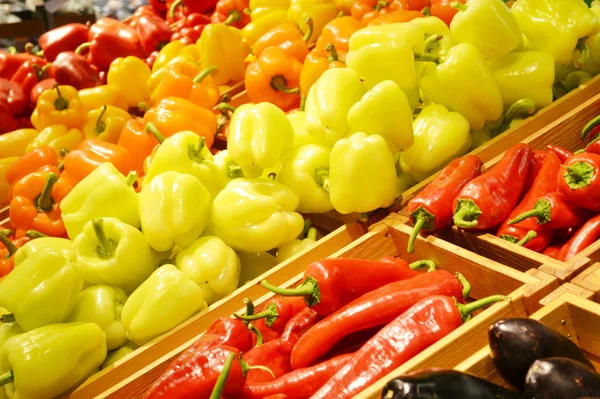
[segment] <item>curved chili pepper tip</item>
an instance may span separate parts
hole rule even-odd
[[[536,217],[538,224],[544,224],[550,222],[551,205],[550,202],[542,198],[535,203],[533,210],[527,211],[508,221],[509,225],[515,224],[520,222],[531,217]]]
[[[313,306],[320,303],[320,291],[318,283],[316,279],[310,276],[308,276],[300,286],[291,289],[283,288],[272,285],[265,280],[261,280],[261,285],[268,290],[282,296],[303,296],[308,306]]]
[[[581,140],[584,141],[589,133],[595,129],[596,127],[600,125],[600,115],[598,115],[586,124],[582,130],[581,135]]]
[[[14,314],[8,313],[10,314],[5,314],[0,317],[0,322],[3,323],[10,323],[15,322],[15,318]]]
[[[471,290],[471,285],[467,279],[466,279],[462,273],[457,272],[456,275],[457,279],[459,280],[463,287],[462,292],[463,297],[465,300],[470,296]]]
[[[455,225],[460,228],[473,228],[478,226],[478,220],[482,213],[479,207],[471,200],[466,200],[458,200],[458,205],[455,211],[453,219]]]
[[[223,368],[218,378],[211,394],[210,399],[220,399],[221,397],[234,360],[236,355],[235,353],[228,354],[228,356],[223,366]]]
[[[1,387],[14,381],[14,375],[12,370],[0,375],[0,387]]]
[[[279,316],[275,303],[270,303],[266,308],[266,310],[262,312],[254,314],[241,316],[236,314],[233,315],[240,320],[248,321],[261,319],[265,318],[265,323],[268,327],[272,326]]]
[[[429,269],[428,272],[431,272],[436,270],[436,265],[433,261],[429,260],[420,260],[410,264],[409,267],[411,270],[415,270],[426,267]]]
[[[466,304],[461,304],[456,301],[456,306],[464,322],[468,318],[471,313],[485,306],[495,303],[495,302],[506,301],[510,302],[512,299],[508,296],[498,295],[494,295]]]
[[[537,233],[533,230],[530,230],[520,241],[516,243],[516,245],[523,246],[527,244],[530,240],[536,237],[537,237]]]

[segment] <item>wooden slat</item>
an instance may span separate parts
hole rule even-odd
[[[543,306],[547,305],[564,294],[566,293],[570,293],[579,297],[587,299],[592,299],[595,293],[591,291],[571,283],[565,283],[557,289],[545,297],[540,300],[540,304]]]

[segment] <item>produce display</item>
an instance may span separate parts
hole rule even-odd
[[[70,393],[101,369],[118,370],[120,363],[144,351],[135,351],[219,311],[224,301],[245,297],[233,292],[255,279],[255,288],[275,294],[254,310],[255,291],[245,299],[246,313],[221,313],[185,336],[198,337],[146,391],[146,398],[353,398],[462,326],[476,309],[510,297],[470,295],[469,275],[437,269],[432,257],[414,250],[420,233],[435,234],[450,229],[490,233],[507,242],[502,250],[515,252],[514,244],[568,263],[600,240],[600,138],[600,116],[593,119],[581,130],[582,149],[563,148],[561,140],[530,144],[519,126],[529,117],[555,122],[536,112],[550,106],[564,122],[573,98],[593,86],[600,71],[600,2],[579,0],[392,0],[152,0],[124,21],[105,17],[88,24],[72,23],[52,29],[24,47],[0,50],[0,202],[7,217],[0,232],[0,398],[47,398]],[[372,216],[392,211],[407,215],[412,234],[396,257],[352,256],[325,258],[358,237],[349,231],[347,241],[332,238],[332,249],[321,253],[319,240],[347,220],[362,222],[361,234]],[[581,377],[589,387],[598,386],[588,358],[559,359],[577,351],[546,331],[557,351],[540,354],[521,368],[496,365],[507,381],[530,397],[543,398],[556,375]],[[455,397],[522,397],[475,377],[447,370],[401,377],[389,387],[411,393],[425,383]],[[296,286],[260,275],[289,267],[295,261],[303,281]],[[512,338],[505,348],[525,342],[523,337]],[[523,346],[513,351],[535,355],[535,351]]]

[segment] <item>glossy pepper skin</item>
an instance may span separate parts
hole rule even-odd
[[[312,26],[309,27],[306,34],[302,32],[296,23],[290,22],[285,22],[272,29],[260,38],[252,47],[252,53],[255,57],[259,57],[266,48],[273,46],[278,46],[285,50],[288,54],[294,56],[302,63],[308,54],[309,50],[307,43],[308,38],[307,37],[312,31]]]
[[[8,202],[9,200],[10,189],[10,185],[6,179],[0,179],[0,200],[4,203]],[[9,168],[21,158],[18,157],[9,157],[0,159],[0,176],[4,175],[6,170]]]
[[[24,95],[30,100],[29,96],[32,88],[40,81],[49,77],[48,69],[49,67],[47,63],[30,60],[23,63],[15,73],[11,79],[12,82],[20,84]]]
[[[352,359],[318,391],[311,397],[315,399],[334,397],[341,399],[352,397],[374,383],[389,372],[400,366],[414,356],[441,339],[462,325],[466,317],[475,309],[506,298],[501,296],[490,297],[465,305],[457,304],[455,299],[450,297],[435,295],[419,301],[381,330],[376,335],[357,351]]]
[[[210,216],[210,193],[198,179],[191,175],[174,172],[165,172],[155,177],[148,185],[142,188],[139,199],[139,208],[142,230],[152,248],[160,252],[169,250],[175,245],[185,248],[192,244],[204,230]]]
[[[105,358],[107,351],[103,333],[99,326],[92,323],[68,323],[49,325],[12,337],[4,343],[0,360],[0,366],[2,370],[11,370],[14,382],[7,386],[7,390],[14,392],[14,397],[31,398],[52,397],[59,396],[77,386],[94,373]]]
[[[27,147],[25,151],[30,152],[36,149],[46,147],[53,149],[58,154],[65,151],[70,151],[75,149],[80,145],[84,138],[82,133],[79,129],[73,128],[68,128],[63,125],[52,125],[43,129]]]
[[[311,31],[311,33],[307,38],[306,42],[315,42],[320,35],[325,25],[329,22],[337,17],[339,13],[334,0],[291,0],[288,9],[288,19],[298,25],[303,32]],[[307,23],[310,19],[311,22]]]
[[[155,135],[150,133],[145,130],[146,125],[141,118],[131,118],[126,123],[122,130],[117,143],[118,146],[124,148],[129,151],[132,167],[141,176],[144,172],[143,167],[145,159],[152,153],[152,151],[159,143]]]
[[[102,107],[88,112],[83,122],[82,129],[84,135],[86,139],[92,138],[116,144],[123,128],[126,123],[131,117],[129,113],[117,107],[109,105],[103,105]]]
[[[129,153],[126,149],[113,144],[94,139],[86,139],[74,150],[69,152],[64,159],[64,170],[60,177],[66,177],[66,179],[74,184],[82,180],[103,163],[108,162],[112,163],[122,174],[127,175],[132,170],[131,161],[129,158]]]
[[[129,54],[125,54],[114,59],[109,66],[107,76],[107,85],[115,88],[124,102],[127,106],[136,108],[142,102],[150,103],[150,91],[148,87],[147,82],[151,74],[150,68],[140,59]]]
[[[456,298],[462,303],[465,295],[469,296],[469,286],[464,287],[456,276],[444,270],[425,273],[413,272],[415,276],[384,285],[357,298],[344,306],[321,321],[299,340],[292,352],[292,367],[296,369],[310,366],[344,337],[354,332],[389,324],[413,305],[422,300],[435,295],[443,295]]]
[[[56,151],[47,146],[38,148],[20,157],[19,160],[6,169],[4,176],[7,182],[11,185],[27,175],[34,172],[44,166],[49,165],[58,166],[58,155]]]
[[[25,112],[28,100],[27,95],[24,91],[20,83],[15,81],[11,81],[4,79],[0,79],[0,102],[4,103],[8,109],[15,117]],[[23,65],[27,66],[28,64],[24,63]]]
[[[430,10],[431,16],[437,17],[446,23],[449,27],[454,17],[458,12],[458,8],[453,8],[452,4],[455,0],[430,0]],[[459,3],[464,4],[466,3],[466,0],[458,0]]]
[[[388,145],[382,137],[374,134],[368,136],[364,133],[355,133],[348,138],[339,140],[332,148],[331,153],[329,175],[329,190],[331,202],[335,210],[343,214],[355,212],[368,212],[380,208],[390,206],[396,197],[396,175],[394,159]],[[375,180],[369,172],[370,168],[378,169],[378,175]]]
[[[511,9],[525,35],[534,46],[540,50],[552,55],[558,64],[567,65],[573,60],[573,54],[579,39],[598,33],[600,29],[600,22],[597,17],[584,2],[561,0],[544,1],[538,0],[518,0],[513,5]]]
[[[0,78],[6,79],[10,80],[19,67],[25,62],[29,60],[44,61],[39,57],[35,56],[27,52],[23,53],[10,52],[4,51],[0,51]]]
[[[215,70],[215,68],[209,68],[202,70],[196,65],[185,63],[175,63],[166,67],[167,71],[164,77],[152,92],[151,99],[153,103],[157,103],[161,100],[168,97],[175,97],[186,98],[195,104],[204,108],[211,109],[215,106],[220,96],[219,89],[211,75]]]
[[[102,84],[102,80],[97,70],[93,68],[89,62],[84,56],[77,54],[72,51],[67,51],[59,54],[52,64],[52,71],[57,82],[61,85],[66,85],[74,87],[78,90],[95,87]]]
[[[154,51],[158,50],[170,41],[171,35],[172,33],[164,19],[156,15],[146,14],[139,17],[136,29],[137,34],[140,40],[141,47],[146,55],[148,55]]]
[[[83,284],[83,273],[76,264],[73,257],[51,247],[31,255],[0,282],[0,304],[15,315],[16,320],[20,327],[27,331],[49,324],[64,322],[72,311],[75,305]]]
[[[125,331],[120,320],[122,309],[127,297],[124,291],[118,288],[104,285],[90,287],[82,291],[79,295],[78,300],[73,311],[69,317],[68,322],[89,322],[97,324],[105,334],[107,350],[111,351],[117,349],[122,346],[127,342]]]
[[[71,257],[73,253],[73,247],[72,243],[69,239],[53,237],[41,237],[27,242],[20,248],[19,248],[15,254],[14,260],[15,266],[18,266],[30,257],[39,252],[48,249],[56,250],[63,253],[67,257]]]
[[[0,158],[4,158],[14,156],[20,156],[24,154],[27,146],[35,137],[39,132],[35,129],[19,129],[14,131],[0,135]]]
[[[234,249],[250,252],[260,252],[275,248],[292,240],[299,235],[305,225],[301,215],[295,212],[298,205],[298,197],[288,188],[277,182],[270,179],[255,179],[240,178],[231,181],[217,196],[213,201],[211,221],[209,231],[223,240],[226,244]]]
[[[121,96],[120,89],[115,88],[114,86],[105,85],[101,85],[96,87],[79,90],[79,96],[85,112],[88,112],[106,105],[114,106],[127,111],[129,107]]]
[[[583,225],[561,249],[559,254],[558,259],[564,262],[568,261],[584,250],[593,243],[600,237],[600,215],[592,218]]]
[[[249,23],[251,22],[251,18],[249,14],[245,13],[245,10],[250,8],[249,0],[220,0],[216,5],[215,10],[211,16],[211,23],[223,23],[227,22],[228,25],[241,29]]]
[[[108,71],[112,62],[118,58],[125,57],[129,57],[144,58],[141,50],[136,43],[121,36],[116,32],[106,30],[94,35],[89,44],[89,59],[91,63],[103,71]]]
[[[600,212],[600,194],[598,191],[598,187],[600,180],[600,155],[592,153],[584,153],[575,155],[567,160],[562,166],[557,175],[558,190],[567,200],[580,207],[591,210],[595,212]]]
[[[243,355],[243,360],[251,366],[259,366],[267,368],[270,372],[263,369],[250,370],[247,376],[246,383],[253,383],[271,381],[284,375],[291,371],[289,359],[289,353],[285,354],[280,352],[280,340],[276,339],[255,347]]]
[[[407,209],[413,224],[413,232],[408,244],[408,253],[414,253],[414,242],[418,234],[423,231],[428,232],[441,230],[452,223],[453,209],[452,204],[462,188],[470,181],[479,175],[483,165],[480,159],[473,155],[466,155],[449,163],[432,182],[427,185],[425,189],[409,201]]]
[[[340,54],[331,43],[324,51],[317,48],[312,50],[307,56],[302,67],[299,79],[299,85],[301,93],[306,96],[309,90],[312,86],[325,71],[332,68],[342,68],[346,66],[340,59]]]
[[[178,356],[172,364],[152,386],[147,395],[146,399],[173,398],[180,398],[175,394],[181,388],[179,395],[184,395],[193,383],[188,383],[193,377],[199,377],[202,381],[202,377],[197,370],[202,370],[206,350],[218,346],[222,345],[239,349],[242,353],[252,349],[252,339],[250,331],[242,321],[226,317],[221,317],[214,322],[198,340]]]
[[[121,320],[126,330],[129,339],[139,344],[143,344],[170,330],[207,307],[202,288],[197,285],[182,272],[173,265],[166,264],[160,267],[131,294],[123,308]]]
[[[193,244],[178,253],[174,263],[178,269],[182,271],[199,286],[203,289],[205,301],[210,305],[233,292],[237,288],[241,267],[240,261],[236,253],[221,240],[217,237],[211,236],[204,236],[195,241]]]
[[[245,79],[246,90],[251,100],[256,103],[261,102],[270,102],[274,104],[285,111],[288,111],[299,106],[300,102],[300,96],[299,81],[302,68],[302,62],[282,48],[275,46],[271,46],[262,51],[259,57],[246,68]]]
[[[38,44],[44,53],[44,58],[51,62],[55,60],[60,53],[67,51],[74,51],[80,45],[88,41],[88,28],[86,25],[79,23],[71,23],[57,28],[55,28],[41,35],[38,41]]]
[[[213,66],[217,67],[214,77],[216,84],[226,84],[230,82],[238,82],[244,80],[244,61],[250,52],[248,46],[244,41],[240,30],[224,24],[210,24],[205,27],[198,43],[201,58],[204,66]]]
[[[521,143],[508,150],[500,161],[488,172],[472,180],[464,186],[454,201],[454,222],[457,227],[465,229],[487,230],[503,222],[508,216],[520,198],[532,155],[531,149],[525,144]]]
[[[49,90],[41,94],[37,104],[37,108],[40,117],[48,122],[44,125],[61,124],[72,128],[76,128],[80,127],[84,117],[82,104],[80,100],[76,89],[71,86],[62,86],[56,85],[53,90]]]

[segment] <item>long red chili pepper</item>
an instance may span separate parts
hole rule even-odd
[[[540,171],[531,188],[524,198],[510,214],[508,218],[502,225],[497,233],[497,236],[506,240],[519,244],[536,251],[540,251],[548,246],[553,237],[553,230],[548,224],[548,219],[542,223],[538,223],[537,219],[531,219],[523,216],[524,212],[528,212],[536,206],[540,200],[543,204],[547,195],[557,193],[556,175],[560,169],[561,165],[560,159],[552,152],[548,152],[545,157]]]
[[[532,151],[526,144],[520,143],[507,150],[503,158],[488,172],[472,180],[464,186],[454,202],[454,222],[456,226],[465,229],[487,230],[503,222],[517,203],[521,195],[532,155]]]
[[[196,375],[200,376],[205,367],[203,363],[206,359],[204,351],[211,348],[223,345],[235,348],[243,352],[250,350],[252,346],[252,339],[251,334],[247,327],[242,321],[226,317],[221,317],[214,322],[204,334],[201,338],[180,355],[153,385],[149,390],[146,396],[147,399],[170,398],[179,398],[175,392],[185,391],[189,384],[193,384]]]
[[[527,176],[523,188],[521,198],[530,190],[534,182],[538,175],[542,165],[545,157],[548,152],[543,150],[535,150],[532,152],[532,156],[527,173]]]
[[[589,153],[600,154],[600,135],[597,137],[585,147],[585,152]]]
[[[435,295],[419,301],[385,327],[361,348],[345,366],[311,397],[311,399],[322,399],[331,398],[342,399],[351,398],[428,347],[435,343],[459,327],[473,311],[490,304],[508,298],[498,295],[489,297],[467,304],[458,304],[454,298]]]
[[[542,253],[542,254],[558,260],[560,256],[560,252],[562,248],[565,244],[564,242],[559,242],[561,243],[554,244],[547,247]]]
[[[244,388],[242,397],[245,399],[261,399],[276,394],[284,394],[290,399],[307,399],[319,389],[349,361],[354,356],[352,354],[338,356],[324,362],[311,367],[295,370],[275,380],[264,383],[247,384]]]
[[[315,325],[308,333],[301,337],[292,350],[291,363],[293,369],[301,368],[309,366],[324,355],[342,338],[354,332],[388,324],[418,301],[433,295],[445,295],[457,298],[462,302],[464,297],[468,297],[470,290],[469,284],[461,275],[456,276],[446,270],[440,270],[427,273],[422,273],[418,276],[402,281],[394,282],[368,293],[357,299]]]
[[[408,253],[414,253],[414,243],[418,234],[422,231],[430,232],[440,230],[447,226],[452,222],[453,210],[452,204],[460,191],[468,182],[480,174],[482,163],[480,159],[473,155],[468,155],[453,161],[442,170],[436,179],[431,182],[424,190],[408,202],[408,212],[414,227],[408,243]]]
[[[591,219],[580,228],[575,234],[561,249],[559,256],[559,260],[566,262],[574,257],[600,238],[600,215],[599,215]]]
[[[406,279],[414,276],[416,272],[405,262],[385,262],[357,259],[331,258],[311,263],[307,268],[304,274],[305,278],[304,282],[298,287],[290,289],[286,289],[271,285],[265,279],[261,283],[265,288],[280,295],[287,296],[301,296],[305,298],[306,303],[320,315],[324,317],[336,311],[346,304],[366,293],[392,282]],[[412,264],[414,269],[424,265],[423,261]]]
[[[591,210],[595,212],[600,212],[600,155],[591,153],[580,153],[570,158],[563,166],[557,176],[559,192],[569,201],[580,207]]]
[[[558,156],[561,162],[562,163],[566,162],[570,157],[574,155],[573,152],[561,147],[553,145],[547,145],[546,150],[552,151],[554,154]]]
[[[299,340],[303,336],[321,320],[321,318],[312,308],[305,308],[291,319],[286,326],[280,338],[280,351],[287,354],[291,354],[292,350]]]

